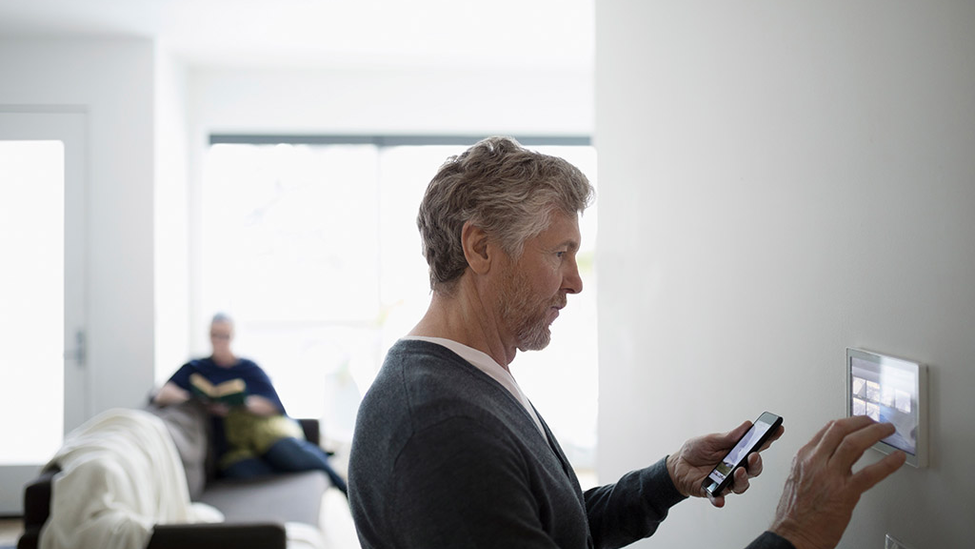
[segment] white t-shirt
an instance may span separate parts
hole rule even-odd
[[[486,353],[452,340],[443,338],[420,336],[407,336],[401,339],[424,341],[440,345],[452,351],[495,380],[510,392],[523,406],[529,414],[544,437],[545,433],[542,424],[529,400],[523,392],[511,374]]]

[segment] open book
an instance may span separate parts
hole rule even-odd
[[[197,373],[192,373],[189,378],[192,393],[197,396],[208,402],[217,402],[225,404],[229,406],[244,406],[247,395],[246,383],[240,378],[230,380],[214,385],[203,376]]]

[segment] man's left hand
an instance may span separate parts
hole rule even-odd
[[[671,478],[679,492],[685,496],[708,497],[715,507],[724,507],[724,495],[713,497],[706,493],[703,484],[705,478],[711,471],[745,434],[752,424],[749,420],[733,430],[722,434],[711,434],[693,438],[684,443],[680,450],[667,458],[667,467]],[[749,488],[749,479],[761,474],[763,467],[760,452],[765,450],[784,433],[784,427],[780,426],[777,431],[758,451],[753,453],[747,458],[746,466],[737,468],[733,473],[732,485],[725,489],[725,494],[732,492],[739,495]]]

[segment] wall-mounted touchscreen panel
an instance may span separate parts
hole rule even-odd
[[[877,421],[893,423],[897,430],[894,434],[878,443],[874,448],[888,454],[896,449],[907,453],[907,463],[915,467],[925,467],[927,454],[925,398],[926,394],[926,367],[917,363],[858,349],[847,348],[847,412],[849,416],[866,415]]]

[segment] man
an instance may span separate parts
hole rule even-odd
[[[431,182],[421,204],[418,220],[433,293],[429,309],[409,335],[395,344],[360,407],[350,461],[350,505],[363,548],[515,547],[548,548],[621,547],[652,534],[672,506],[690,496],[703,497],[703,479],[750,426],[747,422],[729,433],[692,438],[676,453],[647,468],[626,474],[617,483],[582,492],[572,469],[547,425],[520,389],[507,368],[519,350],[540,350],[550,342],[550,327],[570,295],[583,290],[575,258],[581,239],[577,220],[593,193],[583,173],[563,160],[528,151],[510,139],[490,137],[444,164]],[[861,417],[831,422],[798,454],[771,529],[752,542],[749,548],[826,548],[837,544],[860,494],[900,466],[905,456],[895,454],[853,475],[850,469],[865,449],[894,430]],[[742,493],[763,468],[757,452],[733,474],[732,492]],[[722,507],[725,498],[718,496],[711,503]]]

